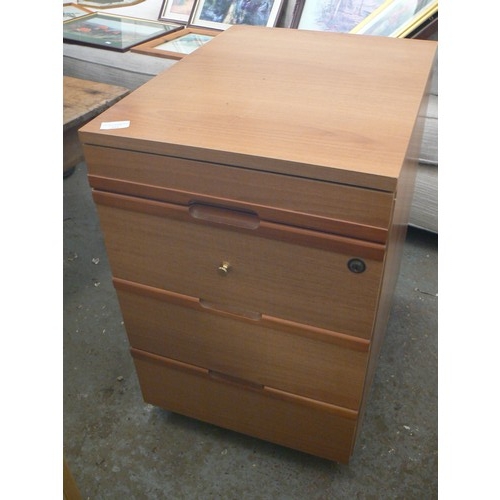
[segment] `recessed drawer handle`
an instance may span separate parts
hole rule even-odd
[[[189,208],[189,213],[193,218],[206,221],[249,229],[258,229],[260,222],[260,220],[257,214],[251,212],[247,212],[197,203],[192,203]]]
[[[208,370],[208,373],[211,378],[215,380],[247,387],[258,390],[263,390],[264,386],[260,384],[236,377],[223,373],[211,370]]]
[[[216,312],[233,316],[241,317],[255,321],[260,321],[262,318],[262,314],[254,311],[244,310],[240,308],[236,308],[225,304],[217,304],[207,301],[203,299],[199,299],[199,303],[202,308]]]

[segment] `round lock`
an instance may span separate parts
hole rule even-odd
[[[353,258],[348,261],[347,265],[350,271],[354,273],[361,273],[365,271],[366,267],[366,265],[364,261],[358,258]]]

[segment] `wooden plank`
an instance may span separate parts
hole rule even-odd
[[[130,92],[129,90],[123,87],[105,84],[82,79],[65,76],[63,78],[64,92],[63,96],[64,100],[63,109],[63,131],[82,125],[115,103]]]
[[[68,175],[80,161],[84,159],[82,148],[78,136],[78,128],[83,125],[128,94],[129,90],[123,87],[109,85],[71,77],[64,76],[63,81],[63,168],[64,177]]]
[[[65,459],[63,459],[63,496],[64,500],[81,500],[81,496],[77,486],[75,480],[67,463]]]

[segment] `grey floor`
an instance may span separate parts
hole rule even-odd
[[[97,217],[86,178],[86,164],[80,163],[74,173],[64,181],[64,454],[84,499],[128,500],[135,499],[287,499],[409,499],[426,500],[438,498],[437,418],[438,364],[437,236],[411,228],[408,234],[391,316],[360,438],[350,465],[341,465],[222,429],[153,407],[143,402],[131,359],[121,315],[110,277],[110,272]]]

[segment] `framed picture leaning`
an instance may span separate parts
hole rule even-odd
[[[99,12],[90,14],[63,22],[63,40],[68,43],[73,43],[123,52],[138,44],[176,30],[183,29],[183,25],[153,21]]]

